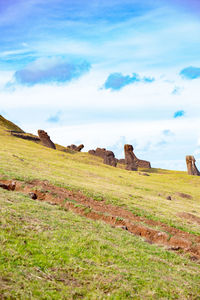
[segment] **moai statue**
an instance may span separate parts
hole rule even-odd
[[[125,160],[126,170],[128,170],[137,171],[138,169],[138,161],[136,157],[133,152],[133,146],[131,145],[125,144],[124,147],[125,156]]]
[[[89,150],[88,153],[92,155],[96,155],[95,150]]]
[[[76,151],[77,146],[73,144],[70,145],[66,147],[71,150]]]
[[[106,151],[104,157],[104,162],[103,160],[104,164],[105,164],[115,167],[116,167],[117,163],[117,161],[113,152],[111,151]]]
[[[193,175],[200,176],[200,173],[197,168],[195,162],[196,161],[194,157],[195,156],[186,156],[186,161],[188,173],[189,175]]]
[[[82,144],[78,146],[77,146],[73,144],[69,145],[71,146],[67,146],[67,148],[72,150],[75,151],[80,152],[84,147],[84,145]]]
[[[138,159],[138,167],[141,168],[150,169],[151,167],[151,163],[148,161]]]
[[[104,158],[106,151],[106,149],[104,148],[96,148],[95,153],[95,155],[99,157]]]
[[[46,132],[43,130],[38,130],[38,135],[43,145],[44,146],[54,149],[56,149],[56,146],[55,145],[51,140],[47,133],[48,132]]]
[[[80,152],[84,147],[84,145],[82,144],[78,146],[77,147],[76,151]]]

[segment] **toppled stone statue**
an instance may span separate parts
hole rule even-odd
[[[125,160],[126,170],[137,171],[138,169],[138,161],[136,157],[133,152],[133,146],[131,145],[125,144],[124,146]]]
[[[104,159],[104,157],[106,153],[106,149],[104,148],[96,148],[96,150],[89,150],[88,153],[102,158]]]
[[[150,169],[151,167],[151,165],[149,161],[142,160],[138,159],[138,166],[139,168],[143,168]]]
[[[186,161],[188,173],[188,175],[193,175],[200,176],[200,173],[196,166],[195,161],[196,161],[194,157],[195,156],[186,156]]]
[[[38,130],[38,135],[43,145],[44,146],[54,149],[56,149],[56,146],[55,145],[51,140],[47,133],[48,132],[46,132],[43,130]]]
[[[96,148],[95,155],[100,157],[104,158],[104,157],[106,154],[106,149],[104,148]]]
[[[142,160],[138,159],[134,153],[133,151],[133,156],[135,161],[137,161],[137,165],[139,168],[143,168],[150,169],[151,167],[151,165],[149,161]],[[121,164],[126,164],[125,161],[125,159],[118,159],[117,162]]]
[[[75,151],[80,152],[84,147],[84,145],[82,144],[78,146],[77,146],[73,144],[69,145],[71,146],[67,146],[67,148],[72,150]]]
[[[104,164],[105,164],[115,167],[116,167],[117,163],[117,161],[113,152],[111,151],[106,151],[104,157],[104,162],[103,160]]]
[[[95,155],[95,150],[89,150],[88,153],[92,155]]]
[[[88,152],[89,154],[97,156],[103,158],[104,165],[105,164],[106,164],[111,166],[116,167],[117,163],[117,159],[115,157],[114,153],[111,151],[107,150],[104,148],[96,148],[96,150],[89,150]]]

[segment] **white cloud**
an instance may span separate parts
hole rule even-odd
[[[109,148],[115,152],[118,157],[123,156],[123,143],[132,143],[135,148],[137,156],[152,161],[154,167],[161,167],[173,169],[180,169],[185,170],[185,155],[190,154],[200,155],[199,148],[197,144],[200,134],[199,127],[200,129],[199,111],[200,107],[199,94],[199,80],[194,80],[189,82],[175,76],[167,82],[168,75],[162,78],[158,78],[158,73],[156,81],[150,84],[146,84],[140,83],[125,87],[122,91],[114,92],[99,89],[105,80],[110,70],[103,72],[94,68],[91,72],[77,81],[74,81],[66,85],[38,85],[30,88],[24,87],[16,87],[15,92],[2,91],[0,95],[0,104],[6,112],[9,112],[7,117],[14,121],[17,117],[20,121],[19,125],[27,131],[36,133],[39,128],[47,130],[54,141],[64,145],[75,143],[82,143],[86,146],[85,151],[98,146]],[[60,118],[62,123],[56,124],[50,124],[46,121],[50,115],[58,111],[61,112]],[[72,120],[68,121],[66,111],[73,112],[74,117],[76,115],[82,117],[82,111],[87,113],[82,120],[78,123],[78,116],[72,123]],[[173,117],[174,112],[183,109],[187,114],[181,119],[174,120]],[[175,85],[179,85],[183,87],[182,93],[177,95],[172,95],[171,93]],[[89,115],[92,112],[101,112],[101,121],[98,122]],[[167,136],[162,133],[167,130],[173,134]],[[130,113],[128,118],[126,112],[133,112],[133,118]],[[4,73],[0,77],[0,82],[3,81]],[[107,118],[104,118],[104,113],[108,112]],[[125,108],[124,117],[121,116]],[[12,76],[8,72],[7,77]],[[40,116],[41,109],[43,112]]]
[[[77,81],[75,79],[73,82],[59,86],[55,84],[47,85],[37,85],[33,87],[28,87],[16,86],[15,92],[10,94],[9,90],[1,91],[1,98],[6,108],[35,107],[45,106],[59,109],[70,108],[78,109],[82,108],[106,108],[128,108],[143,109],[145,110],[150,109],[149,113],[162,109],[171,110],[171,114],[173,115],[174,111],[183,109],[187,112],[194,112],[194,109],[200,108],[199,93],[199,81],[197,80],[189,82],[176,77],[176,85],[184,86],[181,95],[171,95],[171,93],[174,88],[174,82],[166,82],[165,80],[157,78],[152,74],[147,73],[156,78],[156,81],[150,84],[138,83],[128,86],[119,91],[115,92],[100,89],[108,75],[110,70],[107,72],[93,69],[88,75],[85,75]],[[4,73],[0,77],[0,81],[4,82]],[[141,72],[141,76],[146,76],[147,74]],[[11,73],[7,73],[7,80],[10,74]]]

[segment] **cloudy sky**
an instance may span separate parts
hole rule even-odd
[[[86,151],[98,147],[105,147],[114,151],[117,157],[123,157],[123,144],[128,143],[132,144],[138,157],[152,161],[152,166],[185,171],[185,154],[195,155],[198,166],[200,162],[200,0],[194,0],[14,0],[0,0],[0,114],[16,123],[28,132],[36,133],[38,129],[46,129],[53,141],[64,145],[84,143]]]

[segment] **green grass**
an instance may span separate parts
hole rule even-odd
[[[145,243],[140,239],[120,229],[115,229],[100,222],[95,222],[78,216],[70,212],[48,204],[32,200],[21,194],[0,190],[1,207],[0,228],[0,242],[1,246],[0,259],[0,290],[4,298],[11,299],[197,299],[200,292],[200,280],[199,265],[157,246]]]
[[[104,199],[108,202],[119,206],[123,206],[137,214],[145,216],[151,219],[160,220],[175,227],[194,233],[199,234],[200,228],[199,224],[190,224],[185,220],[176,215],[182,211],[192,213],[200,217],[200,192],[199,188],[200,182],[200,177],[194,176],[189,176],[184,172],[161,170],[155,169],[151,170],[150,176],[141,176],[136,172],[132,172],[119,168],[115,168],[102,164],[102,160],[85,153],[78,153],[72,154],[59,151],[51,150],[33,142],[23,140],[12,137],[0,132],[0,138],[1,142],[0,157],[1,161],[0,170],[0,174],[5,177],[14,178],[21,180],[31,180],[37,178],[44,180],[48,179],[51,183],[74,190],[81,190],[88,196],[100,201]],[[176,192],[181,192],[189,194],[194,198],[186,199],[177,196]],[[168,195],[172,195],[172,201],[165,200]]]
[[[199,299],[200,289],[200,271],[199,264],[190,261],[187,256],[181,257],[158,246],[149,244],[121,229],[115,229],[100,222],[91,221],[55,206],[32,200],[21,194],[0,190],[0,206],[1,210],[0,225],[0,294],[5,299]],[[46,180],[55,185],[82,192],[98,201],[104,200],[108,203],[124,207],[136,214],[150,219],[157,220],[191,233],[200,234],[200,225],[190,223],[176,215],[180,212],[188,212],[200,217],[200,177],[189,176],[184,172],[157,169],[145,170],[151,176],[142,176],[135,172],[124,171],[123,166],[115,168],[102,164],[102,159],[93,156],[86,153],[68,153],[52,150],[36,143],[12,137],[0,124],[0,174],[2,178],[16,179],[29,182],[34,179]],[[176,195],[177,191],[192,195],[192,199],[185,199]],[[168,195],[172,195],[172,201],[165,200]],[[91,211],[86,207],[86,213]]]

